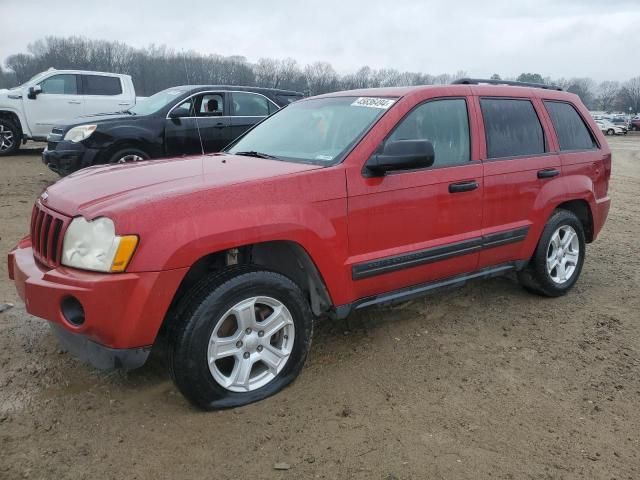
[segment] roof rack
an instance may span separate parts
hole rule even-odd
[[[545,89],[562,91],[563,89],[556,85],[552,85],[537,83],[501,80],[487,79],[465,78],[460,78],[450,83],[455,84],[467,84],[465,85],[478,84],[503,85],[526,87],[540,88]]]

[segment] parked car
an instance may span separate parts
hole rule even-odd
[[[291,383],[301,370],[310,346],[314,321],[327,316],[342,319],[357,309],[403,301],[474,279],[515,272],[527,290],[549,297],[563,296],[576,284],[583,266],[586,245],[596,239],[608,216],[611,153],[606,141],[577,95],[552,89],[474,84],[478,80],[465,79],[469,84],[370,89],[333,93],[298,101],[273,114],[220,153],[84,169],[48,187],[34,205],[30,235],[9,253],[8,270],[29,313],[48,320],[65,348],[101,368],[141,366],[160,337],[168,341],[168,363],[179,390],[194,404],[205,409],[235,407],[268,397]]]
[[[640,131],[640,118],[635,118],[631,120],[630,125],[630,129],[633,131]]]
[[[629,122],[626,117],[613,117],[608,120],[615,125],[620,126],[628,130],[629,126]]]
[[[607,135],[627,134],[627,129],[624,127],[615,124],[607,120],[602,120],[596,121],[597,126],[599,127],[601,131]]]
[[[50,69],[35,76],[21,86],[8,90],[0,90],[0,156],[12,154],[17,151],[22,143],[28,140],[45,141],[54,124],[69,122],[78,117],[95,113],[121,111],[134,106],[136,102],[135,90],[130,76],[110,73],[75,70],[60,70]]]
[[[181,86],[170,88],[155,94],[132,108],[113,115],[98,115],[82,118],[68,124],[56,126],[48,138],[47,147],[42,155],[42,161],[52,170],[63,176],[85,167],[101,164],[136,161],[189,154],[218,152],[233,140],[267,116],[293,101],[303,98],[303,94],[291,91],[251,87],[211,86]]]

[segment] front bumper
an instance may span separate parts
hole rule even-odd
[[[99,368],[121,367],[134,368],[144,363],[150,347],[154,342],[174,296],[186,272],[187,268],[155,272],[104,274],[84,271],[63,267],[50,270],[37,263],[33,256],[30,240],[28,236],[8,256],[9,277],[15,282],[18,293],[25,303],[27,312],[50,322],[66,348]],[[83,320],[80,324],[72,322],[62,302],[70,298],[76,299],[83,308]]]
[[[48,142],[47,148],[42,152],[42,161],[48,168],[62,176],[64,176],[86,167],[94,165],[99,150],[85,147],[82,143],[77,143],[63,141],[59,142]]]

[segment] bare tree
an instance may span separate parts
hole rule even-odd
[[[627,112],[636,113],[640,113],[640,76],[633,78],[626,82],[624,84],[620,91],[618,106],[620,110]]]
[[[599,84],[595,104],[598,109],[606,111],[611,111],[614,107],[620,91],[620,86],[619,82],[613,81],[604,81]]]
[[[304,75],[305,75],[310,96],[334,91],[338,88],[338,78],[337,74],[329,62],[316,62],[305,67]]]

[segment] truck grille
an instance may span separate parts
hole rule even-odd
[[[69,218],[46,208],[38,201],[34,206],[31,219],[31,227],[30,229],[34,258],[48,267],[55,268],[60,265],[64,233],[70,221]]]

